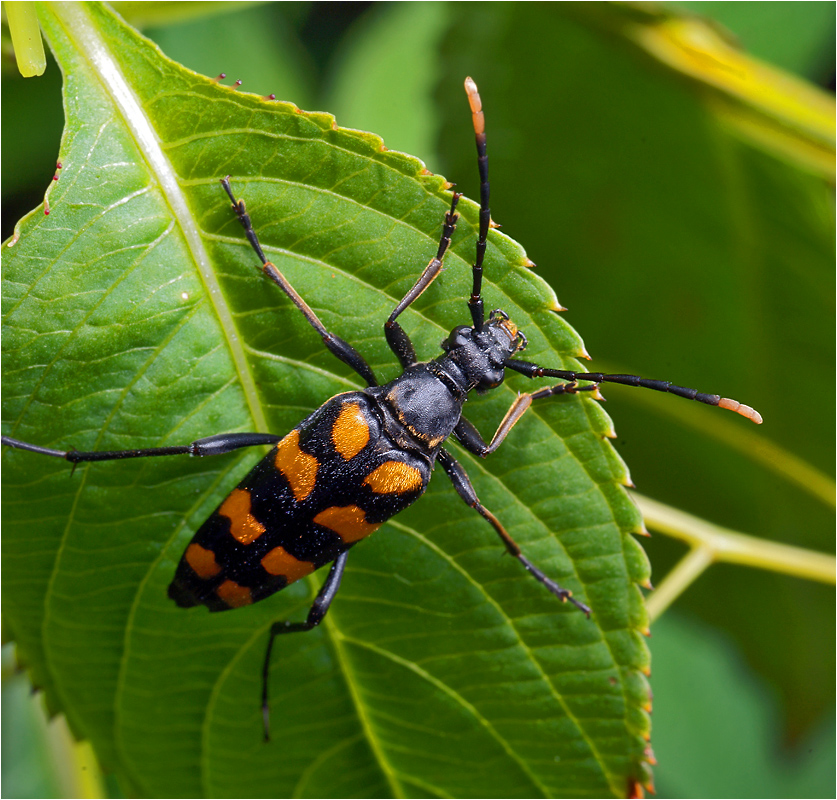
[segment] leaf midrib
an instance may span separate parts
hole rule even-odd
[[[109,96],[134,140],[137,150],[156,180],[162,195],[180,229],[219,322],[230,352],[240,384],[256,430],[267,430],[266,418],[257,394],[256,385],[228,304],[215,275],[201,232],[195,222],[173,166],[165,154],[153,127],[131,87],[102,38],[86,7],[80,3],[57,3],[52,7],[57,20],[78,52],[89,59],[90,65],[105,93]]]

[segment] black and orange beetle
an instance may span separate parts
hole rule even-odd
[[[483,262],[490,223],[488,172],[483,110],[476,85],[469,77],[465,82],[475,129],[481,187],[479,230],[469,308],[472,324],[455,327],[442,344],[443,356],[419,363],[411,341],[396,319],[439,275],[458,217],[455,210],[461,195],[454,193],[446,216],[437,253],[383,325],[387,342],[403,368],[401,376],[381,386],[367,362],[352,345],[330,332],[263,252],[243,200],[235,200],[228,175],[221,183],[265,274],[285,292],[334,355],[362,377],[368,388],[333,396],[284,437],[262,433],[217,434],[182,446],[120,451],[58,451],[3,436],[3,444],[76,463],[170,455],[210,456],[256,445],[275,445],[199,528],[182,557],[167,593],[181,607],[205,605],[212,611],[229,610],[260,601],[328,563],[333,565],[304,622],[274,622],[263,665],[262,698],[266,738],[268,734],[268,672],[273,641],[280,634],[310,630],[321,622],[337,592],[352,546],[423,495],[437,460],[464,501],[490,523],[507,549],[548,591],[589,615],[592,611],[530,562],[496,517],[482,505],[464,469],[443,445],[451,435],[471,453],[484,457],[496,450],[534,400],[592,390],[605,381],[659,390],[735,411],[759,424],[762,418],[751,408],[729,399],[635,376],[554,370],[515,357],[526,348],[527,339],[502,309],[485,314],[481,290]],[[517,397],[488,444],[461,412],[469,393],[487,391],[503,383],[506,368],[530,378],[556,378],[562,382]]]

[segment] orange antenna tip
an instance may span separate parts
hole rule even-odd
[[[469,77],[465,79],[464,84],[468,97],[470,107],[472,112],[474,128],[477,135],[484,134],[485,129],[484,118],[481,99],[475,82]]]
[[[742,404],[737,401],[727,398],[721,398],[718,403],[719,407],[733,411],[749,419],[757,424],[761,424],[763,420],[762,416],[756,410],[749,406]]]

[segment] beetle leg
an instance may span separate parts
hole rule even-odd
[[[289,633],[309,631],[318,625],[325,616],[339,588],[350,550],[346,550],[337,557],[332,565],[328,575],[312,605],[305,622],[277,621],[271,626],[270,635],[263,665],[262,678],[262,708],[265,742],[270,740],[268,684],[270,661],[274,639],[279,635]]]
[[[224,454],[239,449],[253,446],[278,443],[283,437],[271,434],[251,433],[223,433],[197,440],[187,445],[140,449],[108,451],[80,451],[74,450],[62,451],[31,444],[6,436],[2,436],[2,444],[19,449],[64,459],[74,464],[87,462],[175,455],[209,456]]]
[[[472,113],[472,118],[475,135],[480,181],[480,203],[479,236],[476,248],[476,257],[472,269],[472,292],[468,304],[474,326],[478,332],[482,329],[484,321],[484,304],[481,294],[484,256],[486,251],[488,229],[491,224],[489,203],[490,189],[488,178],[488,161],[486,145],[485,122],[481,99],[474,81],[470,77],[465,79],[465,87]]]
[[[463,416],[454,430],[454,437],[467,449],[474,454],[484,457],[493,452],[498,448],[515,424],[529,408],[534,400],[565,394],[573,394],[583,391],[593,391],[597,388],[596,384],[580,386],[573,382],[543,388],[534,392],[521,394],[516,398],[498,427],[490,443],[486,443],[475,426]]]
[[[568,600],[590,617],[591,611],[589,607],[573,598],[570,591],[562,588],[553,580],[532,564],[523,554],[519,546],[492,513],[482,506],[466,472],[454,457],[444,449],[440,449],[437,458],[462,499],[492,525],[506,547],[507,551],[519,560],[524,567],[528,571],[553,594],[564,602]]]
[[[282,289],[321,337],[328,350],[339,359],[348,365],[364,379],[369,386],[377,386],[378,382],[370,366],[359,352],[350,344],[333,333],[329,332],[313,311],[273,263],[267,260],[254,230],[243,200],[236,200],[230,185],[229,175],[220,181],[232,202],[232,207],[244,229],[247,239],[261,261],[264,273]]]
[[[411,367],[417,360],[414,348],[411,341],[395,319],[422,294],[441,272],[444,257],[450,243],[458,218],[455,209],[462,194],[454,192],[450,210],[445,216],[444,226],[436,256],[430,261],[414,285],[397,305],[384,325],[384,330],[387,342],[403,368]]]

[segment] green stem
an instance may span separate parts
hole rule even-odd
[[[663,580],[647,604],[652,621],[657,618],[712,562],[735,563],[787,574],[806,579],[834,584],[837,564],[834,557],[827,554],[770,541],[724,528],[637,494],[631,494],[642,512],[649,527],[685,542],[690,546],[690,550]]]
[[[695,581],[700,575],[713,561],[713,554],[710,548],[703,546],[698,546],[691,549],[675,566],[665,577],[661,583],[649,597],[646,605],[650,621],[655,621],[691,583]]]
[[[44,73],[46,65],[46,59],[34,2],[6,2],[4,5],[16,59],[20,73],[25,77],[39,76]]]

